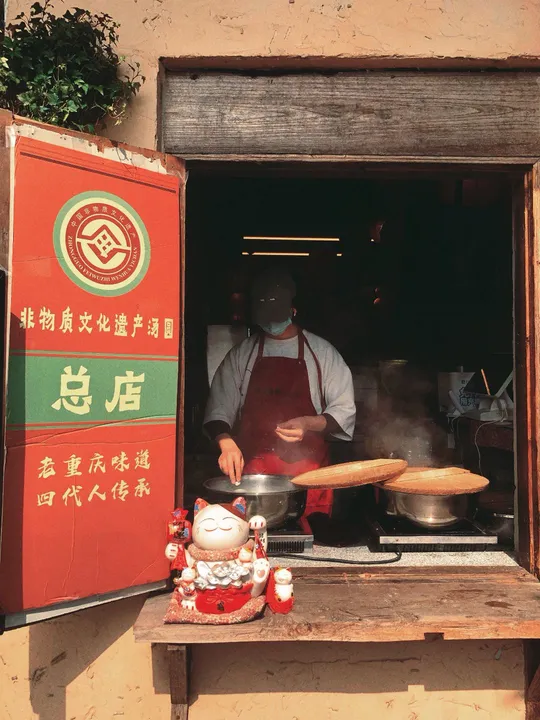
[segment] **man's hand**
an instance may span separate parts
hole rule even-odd
[[[244,459],[240,449],[233,439],[229,436],[222,436],[217,438],[218,444],[220,448],[221,452],[218,462],[221,471],[230,478],[231,482],[236,485],[240,484],[242,474],[244,466]]]
[[[323,433],[326,428],[327,424],[326,418],[322,415],[316,416],[307,416],[295,418],[280,424],[276,429],[276,433],[278,437],[286,442],[295,443],[302,442],[307,431]]]

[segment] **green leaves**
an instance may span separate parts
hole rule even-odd
[[[53,15],[51,2],[47,0],[44,4],[33,3],[28,14],[20,14],[7,29],[0,51],[0,106],[21,115],[45,122],[93,133],[103,125],[108,115],[117,124],[124,119],[129,101],[136,95],[145,79],[140,73],[139,63],[130,63],[124,71],[123,58],[116,53],[119,26],[107,13],[93,14],[87,10],[74,8],[59,16]]]

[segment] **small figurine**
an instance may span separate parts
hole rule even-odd
[[[219,504],[211,505],[199,498],[195,503],[192,533],[193,541],[185,550],[178,541],[169,541],[166,550],[166,556],[178,570],[183,564],[181,576],[175,580],[176,587],[165,619],[166,623],[228,624],[250,621],[263,613],[266,603],[265,591],[270,573],[270,566],[266,553],[266,520],[261,516],[254,516],[247,522],[246,517],[246,500],[240,496],[231,504]],[[249,537],[250,530],[254,531],[254,540]]]
[[[195,586],[196,572],[191,568],[186,567],[182,572],[180,578],[175,583],[177,586],[177,590],[182,599],[181,602],[182,607],[188,610],[194,610],[195,608],[196,587]]]
[[[190,541],[192,527],[190,522],[186,520],[187,515],[187,511],[179,508],[171,512],[171,519],[167,527],[168,544],[166,550],[166,556],[171,562],[171,579],[175,585],[182,571],[187,565],[185,554],[185,544]]]
[[[267,597],[267,601],[270,608],[274,613],[285,614],[291,611],[294,603],[294,597],[291,571],[286,568],[274,568],[271,573],[268,584]]]

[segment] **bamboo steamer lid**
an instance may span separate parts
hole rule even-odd
[[[416,468],[412,467],[397,477],[381,483],[382,489],[409,494],[438,495],[450,495],[471,494],[483,491],[489,484],[489,480],[482,476],[474,474],[462,468],[451,467],[447,468]]]
[[[380,483],[400,475],[407,469],[407,462],[399,459],[381,459],[348,463],[329,466],[304,473],[292,479],[292,483],[299,487],[309,489],[336,489],[360,486],[369,484]]]

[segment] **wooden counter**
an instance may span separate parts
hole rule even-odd
[[[168,645],[169,650],[172,720],[187,720],[189,704],[189,649],[191,644],[212,643],[321,641],[352,642],[375,642],[444,639],[540,639],[540,582],[520,567],[435,567],[429,568],[383,567],[360,571],[350,565],[339,568],[294,568],[295,609],[288,615],[273,615],[268,609],[261,619],[243,624],[224,626],[164,625],[163,620],[170,597],[168,593],[147,599],[134,628],[136,641]]]
[[[249,623],[229,626],[164,625],[163,620],[170,595],[160,595],[147,600],[134,627],[135,637],[138,642],[178,644],[245,642],[310,641],[367,642],[421,640],[434,634],[447,639],[540,638],[540,583],[522,568],[471,568],[449,567],[425,568],[379,568],[362,571],[348,568],[299,568],[294,570],[295,609],[288,615],[274,615],[268,610],[263,618]]]

